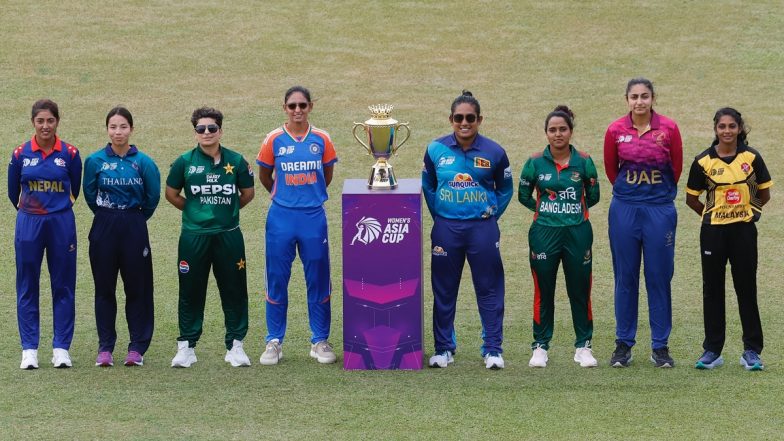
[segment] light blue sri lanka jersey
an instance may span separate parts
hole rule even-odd
[[[423,192],[431,215],[451,219],[485,219],[493,216],[499,218],[508,206],[513,194],[513,180],[509,161],[505,151],[500,145],[490,139],[478,134],[471,147],[464,151],[458,143],[454,133],[434,140],[428,145],[424,158],[422,177]]]
[[[94,212],[100,208],[106,208],[120,210],[141,210],[146,220],[152,216],[160,200],[161,183],[159,169],[150,157],[139,151],[133,144],[125,156],[119,156],[111,149],[111,144],[107,144],[106,147],[90,155],[85,161],[84,168],[83,189],[86,201],[90,209]]]

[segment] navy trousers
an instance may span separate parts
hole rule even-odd
[[[89,235],[89,254],[95,288],[95,311],[96,323],[99,340],[99,351],[113,352],[117,337],[115,326],[117,311],[116,289],[118,274],[122,277],[126,298],[125,313],[130,336],[128,350],[144,354],[150,345],[154,327],[153,282],[152,258],[146,221],[141,211],[135,210],[121,210],[99,209],[95,215]]]
[[[74,213],[71,209],[55,213],[35,215],[18,211],[15,232],[17,315],[22,349],[38,349],[40,334],[39,296],[40,282],[40,271],[45,249],[50,277],[53,309],[53,347],[69,350],[74,332],[77,243]]]
[[[431,234],[432,247],[431,266],[431,280],[434,297],[433,328],[436,352],[447,350],[455,352],[456,346],[454,324],[458,292],[464,265],[467,258],[471,271],[483,332],[482,354],[493,352],[502,352],[504,305],[505,288],[504,283],[504,271],[499,246],[500,232],[495,218],[476,220],[455,220],[436,217]]]
[[[613,198],[609,210],[608,225],[615,283],[615,292],[616,342],[622,342],[630,346],[635,345],[638,320],[638,305],[641,259],[643,260],[653,350],[667,346],[672,326],[671,283],[674,272],[674,248],[677,219],[677,214],[674,204],[652,205],[629,203]]]

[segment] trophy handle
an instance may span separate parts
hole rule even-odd
[[[405,128],[406,134],[405,138],[400,142],[398,143],[393,152],[395,155],[397,151],[409,138],[411,133],[407,123],[400,123],[396,128],[397,131],[401,128]]]
[[[362,127],[363,129],[367,129],[366,128],[365,124],[361,123],[354,123],[354,127],[353,128],[352,133],[356,141],[363,146],[366,150],[368,154],[372,154],[370,147],[364,142],[356,135],[356,130],[358,127]]]

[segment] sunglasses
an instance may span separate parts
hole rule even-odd
[[[478,118],[476,114],[469,114],[465,115],[461,114],[453,114],[452,116],[452,120],[456,123],[460,124],[461,123],[465,120],[467,123],[472,124],[476,122]]]
[[[216,124],[212,124],[208,125],[199,125],[195,126],[195,132],[199,134],[210,133],[216,133],[220,128],[221,127]]]
[[[300,110],[304,110],[308,108],[309,107],[309,103],[305,103],[301,102],[299,103],[288,103],[286,107],[290,110],[296,110],[298,106]]]

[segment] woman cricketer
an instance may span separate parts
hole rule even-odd
[[[234,367],[250,366],[250,361],[242,346],[248,327],[248,302],[246,261],[243,235],[239,223],[239,211],[254,198],[254,182],[252,170],[242,155],[221,145],[223,114],[216,109],[205,107],[194,110],[191,119],[198,145],[178,157],[171,167],[166,182],[165,196],[169,202],[182,212],[182,229],[178,245],[179,297],[178,313],[179,325],[178,350],[171,363],[172,367],[187,368],[197,361],[194,348],[201,335],[209,274],[211,267],[215,276],[224,314],[226,330],[224,342],[227,350],[224,360]]]
[[[95,319],[99,339],[96,366],[105,367],[114,366],[113,352],[117,338],[115,324],[117,312],[116,286],[119,272],[122,278],[126,298],[125,311],[130,340],[124,362],[126,366],[143,366],[143,357],[151,342],[154,325],[154,289],[152,256],[147,224],[160,202],[160,173],[154,161],[129,141],[133,131],[133,117],[125,107],[115,107],[106,115],[106,127],[110,142],[84,160],[84,197],[91,211],[95,214],[89,236],[89,254],[95,289]]]
[[[628,367],[632,360],[632,348],[635,344],[638,319],[639,276],[643,258],[651,334],[651,361],[658,367],[667,368],[674,367],[674,361],[669,353],[668,342],[672,326],[671,283],[674,272],[674,256],[677,215],[674,203],[683,163],[682,142],[677,123],[653,110],[655,96],[653,84],[645,78],[634,78],[627,83],[626,97],[629,113],[611,123],[606,132],[604,142],[604,162],[606,175],[613,186],[613,197],[609,206],[608,227],[613,266],[615,287],[616,348],[609,363],[615,367]]]
[[[329,341],[331,318],[331,281],[327,222],[324,204],[328,198],[327,189],[331,181],[337,156],[329,134],[311,125],[307,118],[313,107],[310,91],[302,86],[295,86],[288,89],[284,95],[283,109],[287,116],[287,123],[266,135],[257,157],[260,182],[271,195],[272,200],[267,217],[265,231],[266,259],[266,322],[268,331],[265,350],[260,359],[261,365],[276,365],[283,357],[282,347],[287,326],[288,288],[292,265],[298,251],[304,267],[311,337],[310,356],[320,363],[335,363],[336,356]]]
[[[570,301],[573,324],[576,336],[574,361],[585,367],[595,367],[598,363],[592,354],[591,343],[593,328],[591,305],[592,259],[593,234],[588,209],[599,201],[600,193],[596,168],[590,156],[578,151],[570,142],[574,127],[574,114],[567,106],[557,106],[545,119],[545,131],[549,144],[543,151],[530,157],[523,166],[518,187],[518,201],[535,213],[529,232],[529,259],[535,288],[533,307],[533,353],[528,365],[532,367],[547,367],[549,344],[553,334],[556,278],[559,265],[563,262],[567,293]]]
[[[78,149],[57,137],[60,116],[57,104],[46,98],[33,103],[31,120],[35,133],[31,139],[14,149],[8,168],[8,197],[17,210],[15,236],[17,315],[22,348],[21,369],[37,369],[40,332],[39,305],[41,263],[45,252],[50,273],[53,315],[53,365],[57,368],[72,367],[69,351],[74,331],[77,242],[73,204],[80,191],[82,164]]]
[[[703,353],[696,363],[697,369],[711,369],[723,364],[722,352],[725,341],[726,320],[725,315],[725,283],[726,265],[729,260],[742,325],[744,350],[739,362],[746,370],[761,370],[765,367],[760,357],[763,347],[763,336],[757,300],[756,276],[758,263],[756,222],[760,219],[762,207],[770,200],[771,177],[760,153],[746,144],[747,132],[741,113],[732,108],[720,108],[713,118],[715,137],[711,146],[695,157],[688,175],[686,204],[702,217],[700,244],[703,282],[704,330]],[[706,192],[704,204],[698,197]]]

